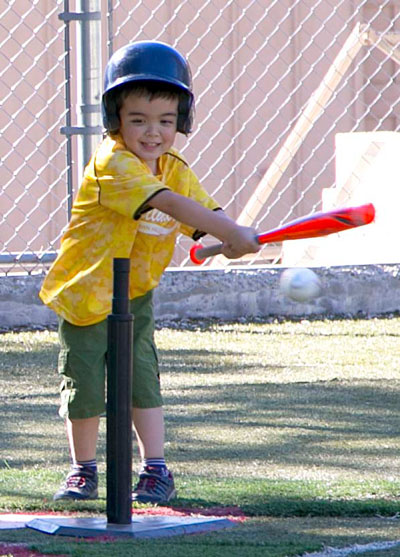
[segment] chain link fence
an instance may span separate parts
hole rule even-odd
[[[0,60],[1,107],[0,116],[0,150],[2,174],[0,189],[0,271],[7,274],[43,272],[56,253],[83,166],[100,135],[101,70],[112,52],[130,41],[148,39],[168,42],[187,56],[193,70],[197,125],[189,138],[179,137],[176,146],[181,150],[206,188],[217,199],[231,217],[265,231],[310,212],[371,200],[381,208],[368,241],[378,245],[363,262],[398,262],[398,253],[382,249],[380,235],[386,205],[397,201],[393,177],[397,156],[382,155],[395,149],[399,131],[400,9],[397,0],[168,0],[101,0],[53,1],[0,0],[1,51]],[[211,264],[331,263],[329,258],[321,259],[316,244],[297,244],[295,255],[281,245],[268,245],[256,255],[232,263],[218,258]],[[191,240],[180,237],[171,266],[187,266]],[[351,241],[348,263],[358,263],[359,241],[365,241],[365,233]],[[370,185],[371,176],[381,176],[388,184],[386,189],[380,184]],[[82,104],[89,80],[91,89]]]

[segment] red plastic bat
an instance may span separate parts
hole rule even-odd
[[[256,236],[258,243],[261,244],[316,237],[320,237],[340,232],[371,223],[374,219],[375,215],[375,209],[373,204],[370,203],[354,207],[341,208],[326,212],[319,212],[293,220],[282,226]],[[201,264],[208,257],[220,254],[222,251],[222,243],[204,247],[200,244],[193,245],[190,251],[190,257],[192,261],[197,264]]]

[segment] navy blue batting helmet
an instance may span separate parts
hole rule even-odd
[[[119,117],[115,100],[115,93],[121,86],[135,82],[158,82],[171,85],[181,94],[178,106],[178,112],[177,131],[186,134],[191,132],[194,114],[194,96],[192,90],[192,77],[188,62],[179,52],[172,47],[164,43],[156,41],[139,41],[125,46],[116,51],[109,60],[105,70],[104,90],[102,100],[103,124],[108,132],[118,131],[120,124]]]

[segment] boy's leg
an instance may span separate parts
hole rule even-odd
[[[72,420],[68,418],[66,420],[67,438],[68,437],[71,459],[73,463],[92,461],[96,459],[96,450],[99,425],[99,416],[89,418]]]
[[[98,435],[99,421],[99,417],[81,419],[73,420],[66,418],[66,427],[71,459],[71,468],[64,483],[54,496],[54,500],[71,499],[81,500],[98,498],[98,483],[96,457],[96,448]]]
[[[134,489],[132,497],[134,501],[146,503],[163,503],[168,501],[176,495],[173,478],[165,463],[164,450],[164,419],[160,387],[157,352],[154,341],[154,322],[152,302],[152,293],[150,292],[144,296],[131,301],[131,310],[134,316],[133,380],[132,385],[132,416],[142,462],[138,482]]]
[[[134,425],[140,453],[142,460],[142,466],[139,475],[139,480],[134,490],[132,497],[133,501],[145,503],[166,503],[176,495],[175,487],[173,477],[166,465],[164,455],[164,420],[162,407],[144,409],[138,408],[134,408],[132,412]]]
[[[60,415],[65,419],[71,459],[71,468],[64,483],[54,496],[54,500],[65,499],[92,499],[97,498],[97,487],[98,481],[97,474],[96,451],[99,423],[99,416],[105,409],[104,395],[105,387],[105,356],[107,348],[107,328],[104,322],[93,326],[83,327],[77,327],[60,318],[59,331],[59,336],[61,348],[59,359],[59,372],[63,378],[61,386],[61,400]]]
[[[133,423],[139,448],[140,455],[142,460],[152,458],[164,458],[164,422],[163,407],[156,408],[132,408]]]

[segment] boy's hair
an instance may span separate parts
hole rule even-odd
[[[192,89],[192,80],[190,67],[186,59],[175,49],[169,45],[156,41],[138,41],[121,48],[112,55],[106,66],[104,89],[102,100],[102,107],[104,127],[110,133],[118,132],[120,126],[119,113],[124,97],[120,97],[120,88],[124,96],[134,91],[142,91],[146,94],[155,95],[177,95],[178,101],[178,108],[177,131],[186,134],[191,132],[194,115],[194,97]],[[129,89],[130,85],[135,85],[139,85],[139,89]]]
[[[116,111],[119,117],[119,114],[125,99],[131,95],[148,98],[150,101],[159,98],[170,100],[178,100],[178,104],[184,100],[184,95],[178,88],[166,83],[160,82],[131,82],[117,88],[113,94]],[[115,134],[118,130],[114,130]]]

